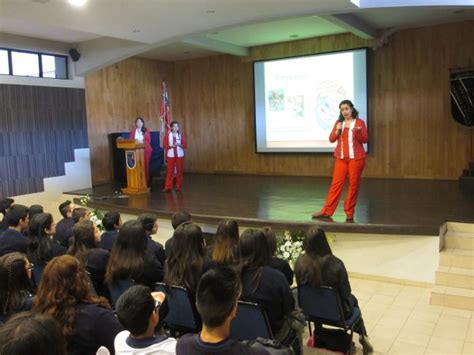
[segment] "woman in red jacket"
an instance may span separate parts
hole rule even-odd
[[[153,150],[151,146],[151,135],[149,130],[145,126],[144,119],[141,117],[137,117],[135,121],[135,128],[131,130],[130,135],[130,139],[133,139],[141,143],[145,144],[144,154],[145,164],[145,174],[147,181],[147,186],[150,187],[150,164]]]
[[[346,222],[354,222],[354,212],[358,194],[360,179],[365,163],[366,154],[363,146],[368,140],[367,130],[364,121],[358,118],[358,112],[350,100],[343,100],[339,105],[340,113],[338,121],[335,124],[330,134],[329,139],[331,143],[337,141],[337,145],[334,153],[335,161],[332,181],[325,204],[321,211],[313,214],[312,218],[330,218],[334,213],[337,207],[344,185],[345,180],[348,175],[349,179],[349,186],[344,203],[344,208],[346,215]]]
[[[184,150],[186,147],[186,143],[184,135],[179,131],[179,123],[175,121],[170,123],[170,130],[164,137],[163,146],[166,153],[167,170],[165,186],[162,192],[170,192],[173,186],[173,177],[176,169],[176,191],[180,191],[182,186],[183,178],[183,172]]]

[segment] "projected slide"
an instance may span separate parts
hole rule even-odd
[[[255,108],[257,152],[329,152],[334,150],[335,145],[328,142],[329,134],[339,114],[338,104],[345,99],[349,99],[354,102],[361,118],[367,119],[366,49],[357,50],[261,62],[254,62]]]

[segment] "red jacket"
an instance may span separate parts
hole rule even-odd
[[[151,135],[149,130],[147,129],[144,134],[144,143],[146,147],[145,149],[147,149],[147,148],[152,150],[151,145]],[[131,130],[130,135],[130,139],[135,139],[135,136],[136,128],[135,128]]]
[[[335,157],[341,159],[341,150],[344,146],[348,147],[350,145],[348,140],[349,134],[352,134],[352,146],[354,155],[353,159],[362,159],[366,157],[365,151],[363,147],[363,143],[368,143],[368,135],[367,131],[366,126],[363,120],[357,118],[355,122],[355,127],[360,127],[360,130],[356,132],[352,132],[349,127],[345,127],[343,133],[337,136],[337,130],[336,128],[338,121],[335,123],[329,137],[329,141],[332,143],[337,140],[337,145],[334,154]],[[348,157],[344,156],[344,158],[352,158],[352,157]]]

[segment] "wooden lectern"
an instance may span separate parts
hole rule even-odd
[[[124,149],[127,175],[127,187],[122,189],[122,192],[126,194],[140,194],[147,193],[151,190],[147,185],[147,180],[145,174],[145,165],[144,152],[145,144],[136,142],[135,140],[129,139],[124,139],[120,137],[116,139],[117,148]]]

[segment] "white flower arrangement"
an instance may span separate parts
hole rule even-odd
[[[284,231],[283,237],[277,238],[277,250],[276,255],[281,258],[287,261],[290,265],[293,268],[297,258],[304,253],[303,247],[304,233],[298,232],[293,233],[293,235],[288,231]]]
[[[90,210],[91,216],[90,214],[90,219],[102,232],[104,228],[102,224],[102,220],[104,216],[104,212],[102,210],[94,208],[90,208],[88,205],[91,196],[87,195],[80,199],[80,205]]]

